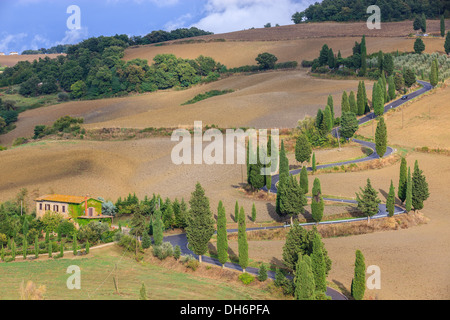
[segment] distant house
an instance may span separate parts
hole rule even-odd
[[[102,201],[94,198],[83,197],[52,194],[53,195],[46,195],[35,199],[36,205],[36,218],[42,218],[46,212],[54,212],[60,214],[79,225],[85,225],[92,221],[98,221],[111,223],[113,217],[102,215]]]
[[[0,56],[5,56],[5,53],[4,52],[0,52]]]
[[[9,56],[10,55],[19,55],[19,53],[17,52],[10,52]]]

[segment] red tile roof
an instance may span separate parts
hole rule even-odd
[[[45,195],[34,200],[38,202],[43,201],[58,202],[65,203],[80,204],[85,201],[86,197],[61,195],[54,194],[50,195]],[[94,199],[92,198],[87,198],[90,199]]]

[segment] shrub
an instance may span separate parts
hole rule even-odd
[[[176,247],[175,245],[174,252],[174,257],[177,261],[180,258],[181,254],[181,249],[179,245],[177,245]]]
[[[128,235],[122,235],[122,236],[118,244],[126,250],[132,252],[134,252],[136,248],[136,240],[135,238]]]
[[[154,246],[153,249],[153,255],[159,259],[161,260],[165,260],[166,258],[174,255],[173,248],[172,244],[168,242],[164,242],[161,246]]]
[[[200,264],[199,262],[194,256],[190,255],[185,255],[181,260],[182,263],[185,264],[186,267],[191,269],[194,271],[196,271]]]
[[[245,285],[249,285],[250,283],[254,282],[255,278],[255,277],[248,273],[243,273],[238,277],[241,282]]]
[[[69,100],[69,96],[68,94],[64,92],[60,92],[59,94],[58,92],[58,100],[61,101],[67,101]]]

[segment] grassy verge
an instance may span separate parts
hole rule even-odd
[[[44,298],[52,300],[130,300],[139,299],[139,290],[144,282],[150,300],[176,300],[180,299],[205,300],[213,299],[224,300],[234,300],[269,299],[273,298],[265,288],[266,284],[256,283],[247,287],[237,281],[237,273],[216,274],[222,271],[218,268],[212,268],[208,271],[206,266],[201,266],[196,272],[190,271],[172,258],[159,262],[147,252],[142,262],[137,263],[130,254],[124,254],[118,246],[101,249],[88,258],[79,258],[4,264],[0,265],[0,280],[3,284],[0,288],[0,298],[7,300],[20,298],[19,288],[22,282],[33,281],[38,287],[42,285],[46,287]],[[70,275],[66,273],[68,267],[74,265],[81,268],[81,290],[68,290],[66,283]],[[118,292],[116,292],[113,279],[116,276],[118,281]]]
[[[200,94],[196,96],[192,99],[182,104],[183,106],[186,105],[194,104],[200,101],[205,100],[212,97],[217,96],[223,95],[234,92],[235,91],[231,89],[229,90],[214,90],[206,92],[207,93]]]

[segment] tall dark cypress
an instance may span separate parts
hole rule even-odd
[[[228,259],[228,251],[227,228],[227,223],[225,207],[223,205],[222,201],[220,201],[218,207],[217,231],[217,245],[218,259],[222,266],[222,268]]]
[[[214,226],[215,222],[212,216],[209,203],[209,199],[206,197],[205,192],[200,183],[197,183],[195,191],[192,193],[190,201],[190,210],[188,218],[188,227],[186,228],[186,232],[188,240],[193,252],[199,256],[199,261],[202,262],[201,256],[207,252],[208,248],[208,244],[215,230]]]
[[[245,212],[243,208],[241,207],[239,215],[238,234],[238,246],[239,264],[242,268],[244,273],[248,265],[249,261],[248,250],[248,246],[246,228],[246,221]]]
[[[406,158],[402,157],[401,162],[400,170],[400,174],[398,190],[398,197],[401,201],[403,205],[406,199],[407,185],[407,169],[408,171]]]

